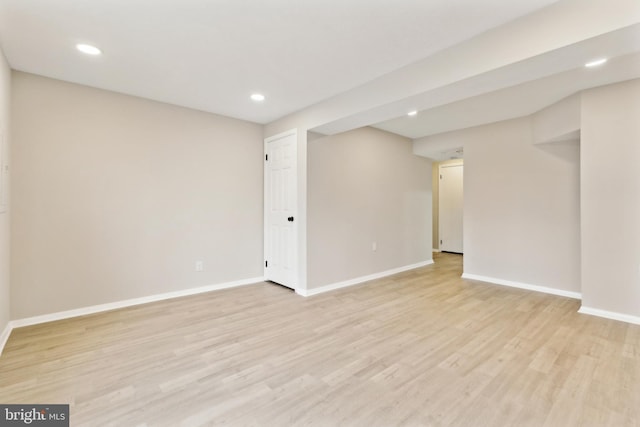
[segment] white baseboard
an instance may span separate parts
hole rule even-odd
[[[427,260],[421,262],[385,271],[340,282],[316,288],[303,290],[296,290],[296,293],[306,297],[339,289],[351,286],[376,279],[381,278],[399,273],[421,267],[433,264],[434,260]]]
[[[235,281],[199,287],[131,299],[110,303],[97,305],[32,317],[15,320],[10,322],[11,329],[75,317],[103,312],[126,307],[175,298],[242,286],[256,283],[264,281],[263,276]]]
[[[582,297],[581,293],[577,292],[569,291],[541,286],[506,280],[484,276],[466,273],[463,273],[461,277],[464,279],[474,280],[491,283],[499,285],[534,291],[576,299],[581,299]]]
[[[442,251],[439,249],[434,248],[433,247],[432,252],[439,253]]]
[[[0,356],[1,356],[7,341],[10,335],[12,330],[12,326],[11,322],[8,322],[5,328],[0,336]]]
[[[598,309],[587,307],[586,308],[583,304],[578,311],[579,313],[610,319],[624,322],[634,324],[640,325],[640,317],[636,316],[629,315]]]

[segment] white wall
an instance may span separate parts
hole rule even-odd
[[[432,259],[431,244],[431,161],[412,154],[411,140],[379,130],[367,127],[328,137],[316,139],[308,144],[308,285],[310,289],[417,263]],[[377,251],[372,250],[372,242],[377,242]]]
[[[582,207],[582,253],[583,307],[640,317],[640,79],[585,91],[582,96],[582,137],[581,141]]]
[[[2,347],[2,340],[1,336],[7,325],[10,319],[10,212],[10,203],[7,203],[6,207],[0,215],[0,352]],[[0,129],[4,130],[6,149],[5,155],[10,155],[10,98],[11,72],[7,62],[2,51],[0,49]],[[5,174],[4,188],[7,193],[7,201],[10,187],[8,180],[9,176]]]
[[[255,124],[14,71],[13,76],[14,193],[12,223],[12,318],[20,318],[196,287],[262,276],[262,203],[263,197],[262,126]],[[194,271],[195,260],[204,260],[205,272]]]
[[[531,117],[518,119],[422,138],[419,143],[445,145],[454,142],[456,146],[464,145],[464,251],[464,273],[468,274],[573,292],[580,292],[579,170],[579,145],[576,141],[533,145]]]

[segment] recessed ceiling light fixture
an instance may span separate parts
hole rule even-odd
[[[415,110],[411,111],[406,114],[411,117],[416,116],[418,112]]]
[[[257,93],[255,93],[250,96],[250,98],[255,102],[261,102],[265,100],[265,96],[263,94]]]
[[[586,62],[585,67],[592,68],[592,67],[596,67],[603,64],[607,62],[607,59],[605,58],[601,58],[587,63]]]
[[[86,44],[77,44],[76,47],[79,51],[89,55],[99,55],[103,52],[100,49],[94,46]]]

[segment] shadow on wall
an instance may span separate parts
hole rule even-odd
[[[576,147],[579,152],[580,142],[578,139],[564,141],[544,143],[534,145],[542,151],[561,159],[567,163],[571,164],[575,164],[575,153]]]

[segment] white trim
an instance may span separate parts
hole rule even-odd
[[[385,271],[340,282],[316,288],[302,290],[298,289],[296,291],[298,294],[306,297],[339,289],[351,286],[376,279],[385,277],[432,264],[435,262],[431,259],[417,263]]]
[[[442,251],[439,249],[434,248],[433,247],[432,252],[439,253]]]
[[[582,297],[581,293],[554,288],[535,285],[512,281],[495,278],[467,273],[463,273],[461,277],[464,279],[474,280],[491,283],[499,285],[534,291],[549,294],[561,296],[576,299],[581,299]]]
[[[1,356],[5,346],[12,331],[13,327],[11,320],[10,322],[8,322],[4,330],[0,336],[0,356]]]
[[[583,304],[578,311],[579,313],[610,319],[624,322],[634,324],[640,325],[640,317],[636,316],[630,315],[598,309],[587,307],[586,308]]]
[[[292,135],[297,135],[297,128],[294,128],[268,137],[264,139],[265,143],[271,142]]]
[[[32,317],[10,321],[11,328],[23,327],[53,321],[103,312],[147,303],[187,296],[236,287],[258,283],[264,281],[264,277],[255,277],[236,281],[188,289],[126,300],[116,302],[97,305]]]

